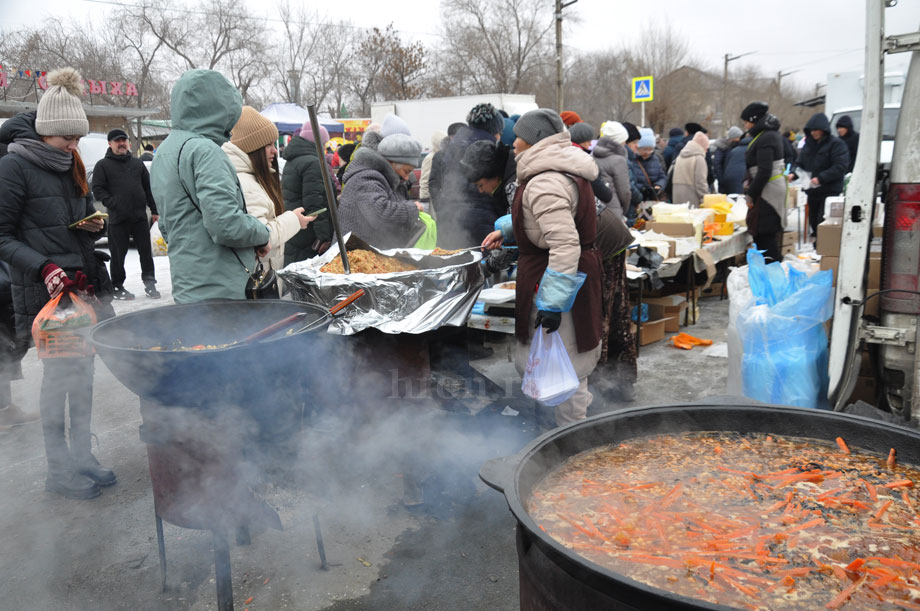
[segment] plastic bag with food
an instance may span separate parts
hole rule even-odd
[[[554,406],[566,401],[577,391],[579,384],[578,378],[559,333],[547,333],[541,327],[534,334],[522,384],[524,394],[547,405]]]

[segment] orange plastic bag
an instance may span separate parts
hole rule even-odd
[[[85,336],[74,332],[78,329],[93,325],[97,322],[95,310],[89,303],[74,292],[66,292],[49,300],[34,319],[31,331],[39,358],[69,358],[90,356],[94,355],[94,349]],[[64,301],[65,294],[70,298]]]

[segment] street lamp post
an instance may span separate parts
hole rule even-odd
[[[562,20],[563,22],[562,10],[578,1],[579,0],[570,0],[566,3],[561,0],[555,0],[555,29],[556,51],[556,102],[557,112],[562,112],[564,103],[563,84],[563,57],[562,34]]]
[[[732,56],[727,53],[724,56],[724,64],[722,86],[722,95],[721,110],[722,128],[723,136],[727,136],[728,126],[728,122],[726,119],[727,93],[727,88],[728,68],[729,62],[739,59],[743,57],[757,52],[755,51]]]

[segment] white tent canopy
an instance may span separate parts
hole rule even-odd
[[[307,110],[294,103],[272,103],[262,110],[260,114],[267,118],[275,124],[281,132],[294,133],[300,129],[303,124],[309,122],[309,114]],[[317,117],[319,124],[332,133],[344,133],[344,127],[341,122],[330,118]]]

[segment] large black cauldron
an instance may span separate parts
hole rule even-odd
[[[324,332],[332,317],[326,309],[312,304],[277,300],[204,302],[145,310],[106,320],[93,328],[89,337],[103,362],[122,383],[140,397],[142,419],[141,438],[146,444],[152,485],[162,584],[166,588],[166,562],[162,519],[184,528],[207,529],[213,532],[218,609],[231,611],[233,607],[227,532],[236,529],[238,542],[247,543],[249,524],[258,523],[281,529],[279,515],[250,491],[258,477],[244,455],[261,439],[273,447],[279,433],[295,431],[296,411],[310,396],[312,381],[322,379],[321,372],[306,369],[326,361],[329,337]],[[236,343],[291,314],[306,313],[291,329],[309,329],[288,335],[283,332],[254,343]],[[305,365],[301,372],[292,369],[299,361]],[[199,345],[206,347],[201,350],[178,350]]]
[[[727,609],[721,606],[673,594],[641,583],[592,563],[561,545],[539,529],[523,507],[534,486],[550,471],[575,454],[600,446],[649,435],[689,431],[765,432],[788,436],[803,436],[829,440],[842,435],[850,445],[874,450],[884,455],[894,446],[901,461],[920,465],[920,433],[905,428],[856,416],[810,409],[748,404],[742,399],[732,399],[727,404],[718,400],[689,405],[637,408],[601,415],[552,431],[532,442],[515,456],[488,461],[480,471],[480,477],[488,484],[503,493],[517,521],[517,544],[519,561],[520,609],[528,611],[593,611],[601,609]]]
[[[280,300],[258,300],[254,301],[220,301],[168,306],[135,312],[104,321],[93,328],[89,337],[96,351],[116,378],[141,398],[164,405],[190,407],[207,407],[224,404],[240,405],[264,401],[267,382],[290,370],[298,354],[304,354],[313,363],[321,362],[327,339],[325,330],[332,317],[325,308],[312,304]],[[280,334],[262,341],[244,345],[231,345],[285,317],[298,312],[308,313],[302,324],[313,322],[312,332],[289,335]],[[170,350],[178,344],[187,348],[198,345],[226,347],[198,351]]]

